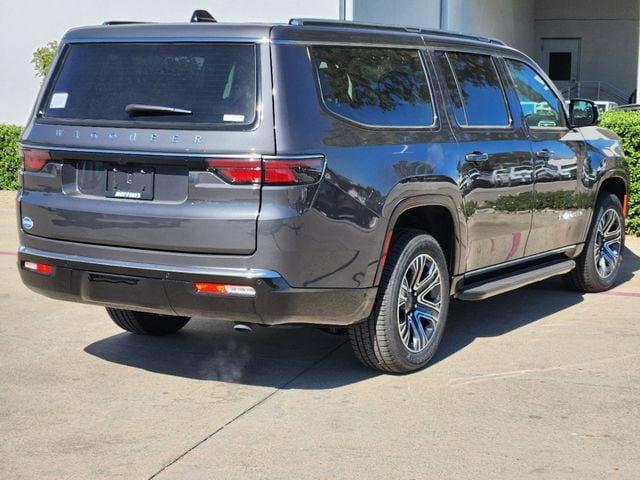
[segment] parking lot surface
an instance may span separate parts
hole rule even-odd
[[[110,322],[103,308],[55,301],[35,295],[21,285],[16,267],[17,234],[12,193],[0,192],[0,449],[0,478],[247,479],[270,478],[322,479],[335,478],[373,479],[480,478],[638,479],[640,475],[640,239],[629,238],[619,285],[610,293],[585,295],[565,289],[559,278],[477,303],[454,302],[440,351],[428,369],[408,376],[380,375],[365,369],[354,359],[346,338],[310,329],[259,328],[251,335],[236,334],[228,323],[194,319],[177,336],[149,339],[123,332]]]

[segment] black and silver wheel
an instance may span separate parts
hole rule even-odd
[[[601,197],[596,207],[592,224],[584,250],[576,262],[577,266],[568,276],[569,283],[579,290],[592,293],[604,291],[612,287],[617,277],[621,265],[625,234],[625,225],[622,207],[619,198],[611,193]]]
[[[418,230],[405,230],[399,232],[388,256],[374,309],[369,319],[352,327],[350,331],[351,342],[357,357],[368,367],[388,372],[403,373],[423,368],[432,358],[443,334],[449,303],[449,277],[445,258],[441,248],[434,238]]]
[[[184,317],[165,315],[111,308],[106,308],[107,312],[114,323],[121,328],[133,333],[142,335],[161,336],[175,333],[187,324],[190,319],[189,317]]]

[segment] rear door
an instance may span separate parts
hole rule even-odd
[[[583,136],[578,130],[569,128],[562,101],[539,72],[530,65],[519,60],[504,58],[509,78],[519,102],[528,131],[535,160],[535,200],[532,227],[525,254],[531,255],[582,242],[588,216],[586,209],[591,202],[589,194],[585,191],[579,189],[578,171],[584,171],[582,164],[586,158],[586,147]]]
[[[260,178],[251,177],[260,168],[261,154],[275,154],[268,46],[249,42],[221,41],[172,43],[154,42],[120,43],[73,43],[64,45],[61,58],[37,108],[36,116],[22,138],[26,156],[46,158],[44,166],[24,172],[20,213],[30,228],[28,234],[69,241],[162,250],[230,254],[250,254],[255,250],[257,218],[260,206]],[[238,169],[243,180],[232,185],[223,172]]]
[[[533,191],[532,171],[533,167],[529,143],[524,129],[518,118],[512,118],[508,107],[497,60],[489,54],[448,51],[435,52],[436,61],[448,98],[454,132],[459,144],[460,155],[458,159],[459,183],[464,199],[464,207],[468,230],[468,247],[467,272],[517,259],[523,256],[531,222]]]

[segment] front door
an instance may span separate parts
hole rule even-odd
[[[452,52],[435,52],[436,62],[448,96],[450,121],[458,143],[459,153],[458,157],[459,184],[464,202],[464,213],[467,220],[467,272],[521,258],[524,254],[526,241],[530,230],[533,198],[533,164],[529,142],[520,119],[512,117],[507,106],[505,92],[498,71],[498,64],[496,59],[488,55]]]
[[[580,39],[542,39],[543,61],[543,67],[552,81],[556,84],[558,88],[563,89],[569,85],[579,80],[580,52]]]
[[[566,115],[562,103],[545,78],[531,66],[518,60],[505,59],[506,68],[509,73],[509,79],[519,101],[531,142],[531,148],[535,161],[535,196],[532,226],[525,254],[530,255],[549,251],[569,245],[581,243],[588,219],[587,209],[590,199],[579,187],[579,172],[583,171],[582,163],[586,156],[586,146],[581,133],[577,130],[568,128]]]

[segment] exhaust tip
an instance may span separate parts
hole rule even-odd
[[[236,332],[243,333],[252,333],[253,331],[252,327],[248,324],[247,323],[235,322],[233,328]]]

